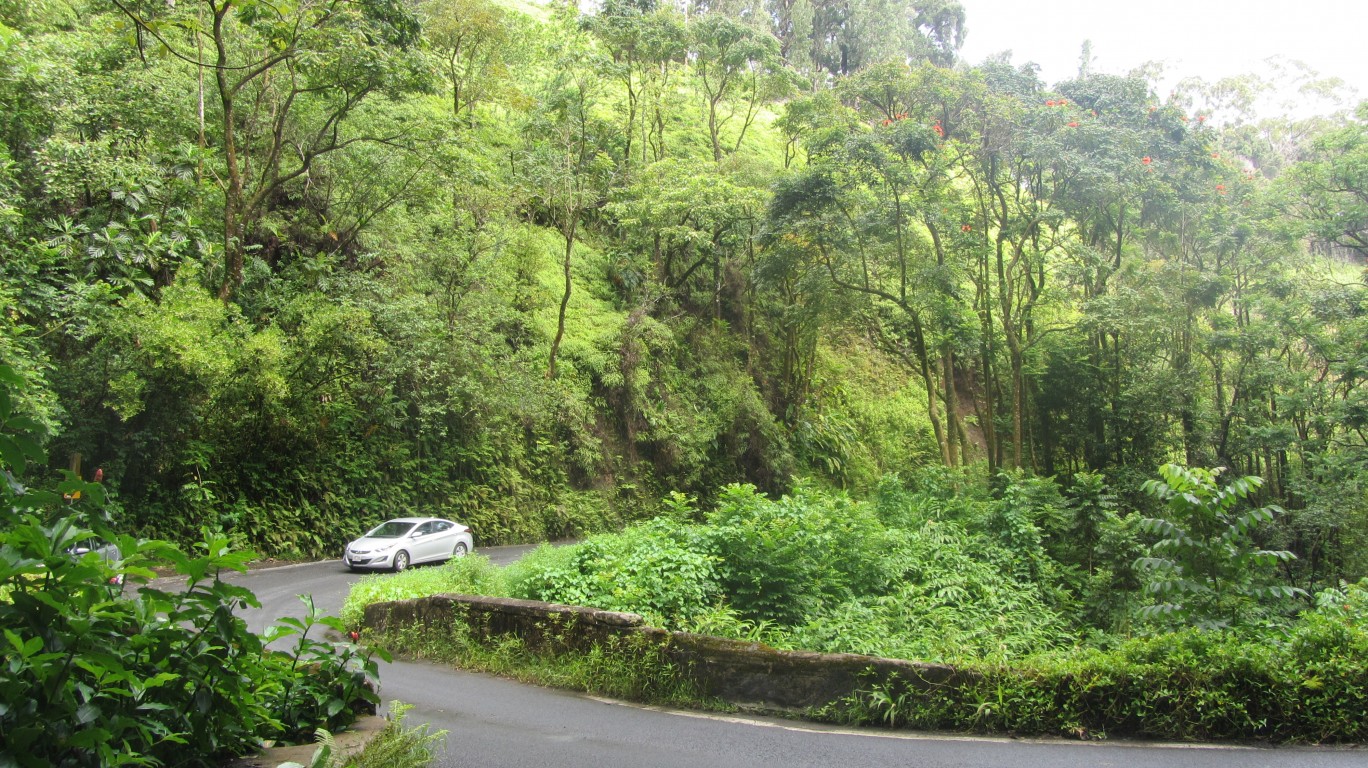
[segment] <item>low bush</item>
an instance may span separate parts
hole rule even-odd
[[[1271,644],[1263,639],[1193,629],[1125,641],[1112,650],[1072,649],[1018,659],[1010,664],[970,663],[961,666],[963,684],[930,692],[884,685],[875,688],[825,713],[842,721],[919,728],[1082,737],[1135,736],[1183,740],[1252,739],[1300,743],[1361,742],[1368,737],[1368,726],[1360,715],[1368,699],[1368,635],[1363,626],[1315,612],[1299,620],[1285,643]]]
[[[721,596],[716,567],[718,560],[705,549],[694,527],[660,519],[627,529],[624,533],[594,536],[572,547],[540,547],[508,570],[508,595],[520,598],[640,613],[661,626],[676,626],[706,612]]]

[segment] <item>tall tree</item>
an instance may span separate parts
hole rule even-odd
[[[1314,235],[1368,258],[1368,101],[1361,103],[1356,112],[1356,120],[1317,137],[1308,149],[1305,161],[1298,164],[1290,176],[1300,198],[1292,209],[1298,212]]]
[[[689,29],[694,77],[705,107],[709,140],[715,162],[720,162],[724,153],[739,149],[765,101],[785,95],[794,82],[779,56],[779,42],[767,33],[759,32],[722,14],[708,14],[690,22]],[[739,116],[734,145],[724,147],[722,137],[724,127]]]
[[[671,9],[658,8],[654,0],[622,0],[605,4],[599,13],[587,20],[588,27],[606,47],[610,58],[603,63],[609,76],[621,83],[624,97],[623,145],[621,163],[626,172],[637,162],[634,146],[639,143],[640,163],[644,164],[651,159],[650,148],[656,146],[656,159],[663,157],[665,112],[664,100],[675,69],[684,59],[687,48],[685,27],[682,17]]]
[[[420,26],[404,5],[396,0],[304,0],[296,4],[267,0],[205,0],[180,6],[112,0],[136,26],[140,42],[148,34],[167,53],[209,74],[218,109],[218,135],[213,137],[224,163],[217,179],[223,195],[224,265],[219,296],[227,300],[242,282],[246,254],[262,235],[255,228],[292,185],[307,180],[319,158],[360,141],[396,142],[400,135],[349,135],[346,121],[372,93],[408,91],[423,85],[422,75],[407,53],[419,40]]]
[[[573,28],[573,19],[557,19],[565,33],[555,46],[556,73],[545,85],[542,111],[535,115],[527,135],[535,138],[528,146],[530,193],[543,207],[564,240],[561,267],[563,285],[557,316],[556,331],[549,350],[547,378],[556,378],[560,346],[565,334],[567,313],[573,289],[573,257],[582,219],[587,209],[597,205],[605,189],[613,163],[604,150],[606,128],[594,114],[604,86],[596,74],[602,67],[589,40]]]
[[[515,45],[517,19],[500,6],[487,0],[455,0],[451,2],[433,0],[420,5],[424,34],[430,48],[440,59],[442,71],[450,91],[453,117],[468,125],[473,124],[476,105],[496,97],[500,91],[511,87],[510,63],[515,63],[519,47]]]

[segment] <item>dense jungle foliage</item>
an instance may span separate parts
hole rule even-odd
[[[1247,501],[1286,509],[1253,531],[1292,585],[1311,594],[1367,573],[1368,288],[1362,271],[1368,244],[1368,109],[1296,121],[1251,116],[1259,82],[1190,83],[1161,99],[1150,80],[1089,72],[1051,86],[1005,57],[969,64],[955,54],[967,22],[956,2],[659,4],[651,0],[611,0],[593,11],[485,0],[0,0],[0,359],[27,383],[18,411],[51,431],[47,463],[88,479],[99,468],[118,530],[189,545],[205,527],[272,556],[329,556],[367,524],[398,513],[439,512],[470,522],[482,544],[587,534],[669,512],[673,491],[712,509],[732,482],[775,496],[801,487],[839,489],[864,499],[891,481],[942,467],[1002,505],[1012,488],[1068,489],[1085,472],[1093,503],[1129,519],[1157,518],[1164,500],[1141,489],[1162,464],[1228,468],[1218,484],[1258,475]],[[1075,553],[1096,545],[1099,528],[1042,531],[1043,546]],[[905,544],[932,549],[958,529],[929,525]],[[1066,599],[1050,592],[1003,608],[1042,619],[1033,602]],[[1146,575],[1172,581],[1181,551]],[[1158,525],[1139,534],[1147,545],[1167,537]]]
[[[0,620],[5,663],[0,668],[0,766],[32,768],[131,765],[218,766],[269,741],[306,739],[351,724],[360,712],[374,710],[379,701],[377,653],[350,642],[328,642],[320,636],[326,629],[343,629],[338,618],[318,616],[310,599],[304,619],[285,618],[260,637],[234,611],[259,604],[251,591],[223,580],[223,574],[244,570],[254,554],[232,551],[225,535],[206,532],[204,540],[188,552],[167,541],[140,539],[115,531],[105,510],[107,496],[99,476],[89,483],[69,472],[58,482],[30,479],[27,470],[41,465],[42,425],[14,411],[26,388],[20,374],[0,364]],[[177,579],[154,587],[152,566],[164,567]],[[91,542],[117,545],[117,554]]]
[[[342,611],[343,622],[359,628],[367,604],[443,593],[488,594],[640,613],[651,626],[729,637],[781,648],[871,655],[953,664],[957,682],[917,686],[904,680],[872,681],[862,691],[808,714],[824,720],[891,726],[1090,738],[1133,735],[1170,739],[1232,738],[1306,742],[1362,742],[1368,731],[1360,715],[1368,682],[1368,581],[1307,593],[1288,586],[1280,569],[1291,553],[1258,548],[1255,533],[1277,514],[1271,508],[1239,509],[1258,484],[1253,478],[1222,480],[1209,471],[1167,465],[1145,491],[1165,503],[1156,518],[1121,514],[1095,474],[1081,473],[1063,490],[1049,479],[1014,476],[995,491],[948,469],[928,469],[907,482],[886,478],[867,502],[805,486],[775,501],[746,486],[729,486],[707,513],[676,495],[666,516],[567,546],[543,546],[511,566],[496,567],[477,555],[393,576],[370,576],[355,584]],[[484,667],[486,651],[463,641],[460,621],[454,631],[382,636],[402,649]],[[654,658],[645,679],[670,679],[671,666],[643,649],[623,664]]]

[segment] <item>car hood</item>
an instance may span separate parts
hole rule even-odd
[[[393,546],[405,541],[408,537],[392,538],[379,538],[364,537],[351,541],[348,548],[354,551],[368,551]]]

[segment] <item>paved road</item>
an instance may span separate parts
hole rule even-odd
[[[920,768],[1180,768],[1362,768],[1368,764],[1368,749],[1220,747],[1113,742],[1103,744],[1048,740],[990,739],[826,728],[782,720],[726,717],[639,707],[421,663],[396,662],[381,669],[384,695],[415,705],[407,720],[412,725],[427,723],[448,733],[446,754],[435,763],[440,767],[524,768],[816,768],[867,766],[904,766]],[[360,578],[336,561],[253,571],[232,579],[255,592],[264,606],[246,618],[258,632],[277,617],[304,613],[296,594],[311,593],[320,609],[336,614],[351,583]],[[508,563],[526,551],[526,547],[482,548],[481,552],[497,563]]]

